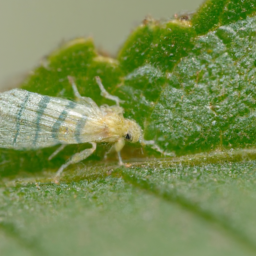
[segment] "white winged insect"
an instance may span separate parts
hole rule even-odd
[[[91,98],[81,96],[78,91],[73,78],[68,77],[73,89],[76,98],[75,102],[65,99],[54,97],[46,96],[20,89],[14,89],[0,94],[0,147],[21,150],[26,150],[43,148],[62,144],[49,158],[51,159],[62,150],[68,144],[90,143],[92,147],[75,154],[64,164],[60,167],[55,176],[54,181],[57,183],[62,171],[71,164],[77,163],[85,159],[95,151],[97,142],[107,142],[114,143],[111,149],[117,152],[119,160],[119,164],[123,164],[120,152],[125,144],[125,140],[133,143],[139,141],[143,144],[149,144],[160,152],[164,152],[152,141],[144,141],[141,127],[134,121],[123,117],[124,109],[118,105],[121,101],[118,97],[110,95],[105,89],[101,82],[100,78],[96,76],[96,80],[101,90],[101,95],[116,102],[116,106],[103,105],[99,107]]]

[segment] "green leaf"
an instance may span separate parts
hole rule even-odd
[[[100,91],[95,81],[95,76],[100,76],[107,91],[125,101],[122,106],[125,110],[125,117],[134,119],[144,130],[146,139],[154,139],[161,149],[174,153],[176,157],[160,157],[159,153],[147,147],[142,151],[141,144],[129,145],[121,152],[124,159],[130,163],[130,167],[117,167],[117,158],[113,153],[107,161],[103,159],[104,152],[109,149],[109,145],[98,145],[97,151],[85,161],[67,168],[58,185],[52,183],[54,173],[71,155],[84,149],[88,145],[70,145],[50,162],[47,157],[57,148],[49,148],[36,151],[19,151],[0,149],[0,177],[0,255],[170,255],[256,255],[255,225],[256,141],[256,95],[255,91],[256,53],[255,39],[256,33],[255,1],[209,0],[204,3],[190,20],[178,19],[164,22],[147,19],[131,34],[115,59],[98,54],[91,39],[76,39],[66,44],[48,56],[27,78],[20,86],[26,90],[73,100],[74,96],[66,76],[73,76],[81,94],[92,98],[98,105],[115,103],[100,96]]]
[[[217,27],[219,24],[221,15],[222,15],[224,7],[227,4],[228,0],[209,0],[204,2],[198,11],[193,15],[192,20],[193,26],[198,35],[204,34],[208,32],[212,29]]]
[[[228,26],[223,26],[196,39],[194,47],[188,56],[180,61],[173,70],[169,77],[168,81],[161,92],[159,99],[153,111],[149,126],[149,134],[157,134],[159,143],[162,147],[174,151],[179,154],[216,149],[246,147],[255,145],[256,132],[255,101],[255,87],[256,83],[255,76],[256,69],[254,64],[256,57],[256,48],[254,39],[256,35],[256,19],[253,17],[245,20],[237,22]]]

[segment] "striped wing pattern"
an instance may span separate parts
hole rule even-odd
[[[101,118],[99,108],[93,109],[83,105],[65,99],[46,96],[20,89],[15,89],[0,94],[0,148],[11,148],[19,150],[43,148],[53,146],[59,144],[70,144],[88,142],[92,141],[96,135],[90,133],[85,136],[81,137],[81,131],[85,129],[88,121],[96,120]],[[102,127],[98,127],[99,132]]]

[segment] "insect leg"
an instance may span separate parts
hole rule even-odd
[[[81,96],[78,90],[73,77],[69,76],[67,77],[69,81],[69,82],[72,86],[73,91],[76,98],[76,101],[81,104],[85,105],[89,105],[90,107],[97,108],[97,105],[91,98],[87,97]]]
[[[113,146],[112,144],[111,148],[105,153],[104,158],[105,159],[106,159],[108,154],[114,151],[116,151],[118,155],[119,163],[119,165],[124,165],[122,160],[120,152],[124,146],[125,144],[125,142],[123,138],[119,139]]]
[[[58,183],[59,178],[64,169],[70,165],[70,164],[74,164],[79,162],[85,159],[91,155],[96,149],[96,143],[92,142],[89,143],[92,145],[92,148],[86,149],[80,152],[73,155],[68,162],[62,165],[57,172],[54,178],[54,182],[57,183]]]
[[[119,103],[123,103],[124,101],[119,99],[117,96],[110,95],[106,90],[103,85],[101,80],[100,77],[96,76],[95,78],[97,83],[98,84],[101,91],[101,96],[102,96],[108,99],[112,100],[116,102],[117,106],[119,106]]]
[[[113,146],[118,155],[119,163],[119,165],[123,165],[123,163],[120,152],[124,146],[125,144],[125,142],[123,138],[120,138]]]
[[[48,160],[50,160],[54,157],[61,151],[65,148],[66,144],[63,144],[49,156]]]
[[[122,162],[122,158],[120,152],[121,151],[117,151],[118,159],[119,161],[119,165],[124,165],[123,160]],[[107,159],[107,155],[113,151],[115,150],[114,144],[110,149],[110,150],[107,151],[104,156],[104,159]]]
[[[122,162],[122,158],[120,152],[121,151],[117,151],[117,153],[119,161],[119,165],[124,165],[123,160]]]
[[[107,159],[107,155],[115,150],[114,146],[112,145],[108,151],[104,154],[104,159]]]

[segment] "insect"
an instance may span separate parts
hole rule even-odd
[[[91,98],[81,96],[77,89],[76,85],[73,78],[69,76],[68,79],[72,86],[76,101],[72,101],[65,99],[54,97],[46,96],[20,89],[14,89],[0,94],[0,147],[21,150],[37,149],[54,146],[60,144],[62,145],[49,157],[49,161],[69,144],[89,143],[93,146],[75,154],[64,164],[60,167],[55,176],[54,181],[57,183],[60,176],[64,169],[70,165],[77,163],[85,159],[95,151],[97,142],[107,142],[114,143],[110,151],[114,150],[118,153],[119,164],[123,164],[120,152],[124,146],[126,140],[133,143],[139,141],[143,144],[151,145],[158,151],[163,152],[153,141],[147,141],[143,139],[141,127],[134,121],[123,117],[124,109],[118,105],[122,102],[118,97],[111,95],[106,91],[99,77],[96,77],[96,81],[101,90],[101,95],[116,102],[114,106],[103,105],[99,107]]]

